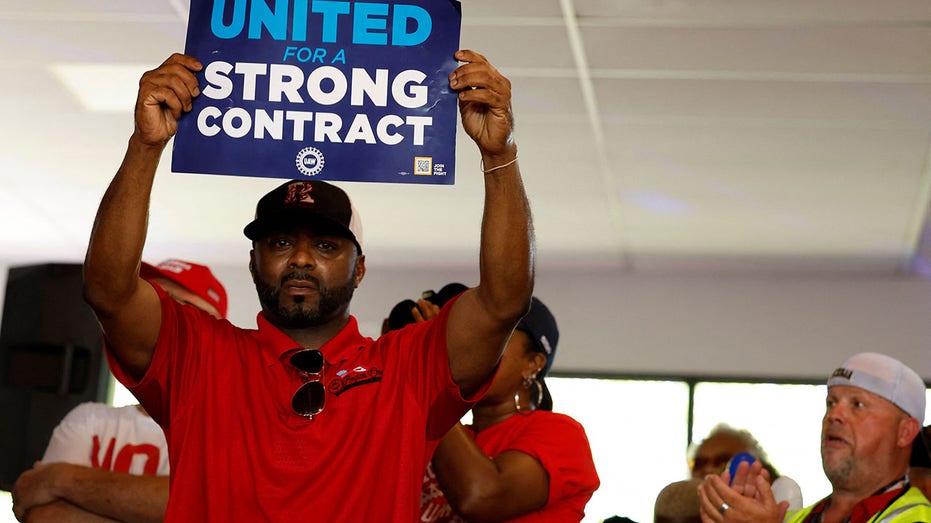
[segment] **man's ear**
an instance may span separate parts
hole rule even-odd
[[[362,281],[364,277],[365,273],[365,255],[361,253],[356,260],[354,280],[355,282],[355,287],[358,288]]]
[[[255,253],[254,249],[250,249],[250,253],[249,270],[252,277],[254,284],[257,280],[257,273],[255,263]]]
[[[900,421],[898,426],[897,443],[898,447],[903,447],[910,446],[920,432],[922,427],[916,418],[908,416],[904,416]]]

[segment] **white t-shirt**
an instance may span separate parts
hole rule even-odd
[[[169,467],[167,445],[163,431],[152,418],[142,412],[134,405],[115,408],[105,404],[88,402],[79,405],[70,411],[54,430],[42,462],[64,462],[137,475],[169,475]]]

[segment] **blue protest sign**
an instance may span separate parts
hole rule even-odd
[[[461,19],[459,0],[411,0],[372,2],[325,0],[192,0],[185,52],[205,64],[198,77],[202,94],[194,100],[193,110],[181,117],[173,148],[172,171],[180,172],[264,177],[407,183],[453,184],[454,178],[457,96],[448,86],[448,75],[458,66],[453,56],[458,47]]]

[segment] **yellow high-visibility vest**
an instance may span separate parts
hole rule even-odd
[[[873,515],[868,523],[931,523],[931,503],[917,487],[912,487],[879,513]],[[802,523],[816,505],[813,505],[787,514],[784,523]]]

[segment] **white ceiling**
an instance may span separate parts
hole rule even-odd
[[[703,271],[848,272],[895,275],[908,272],[921,260],[931,186],[931,1],[918,0],[463,0],[462,46],[484,52],[513,82],[521,165],[535,213],[540,264],[634,271]],[[0,263],[82,259],[97,203],[119,162],[132,127],[131,107],[139,74],[184,47],[186,0],[48,0],[28,2],[0,0],[0,114]],[[345,184],[363,215],[370,264],[474,264],[481,204],[481,186],[475,149],[461,133],[456,187],[367,184]],[[179,256],[211,263],[242,263],[247,246],[240,228],[251,219],[256,199],[281,180],[169,174],[166,155],[153,197],[147,259]],[[91,81],[123,110],[103,111],[85,106],[74,89]]]

